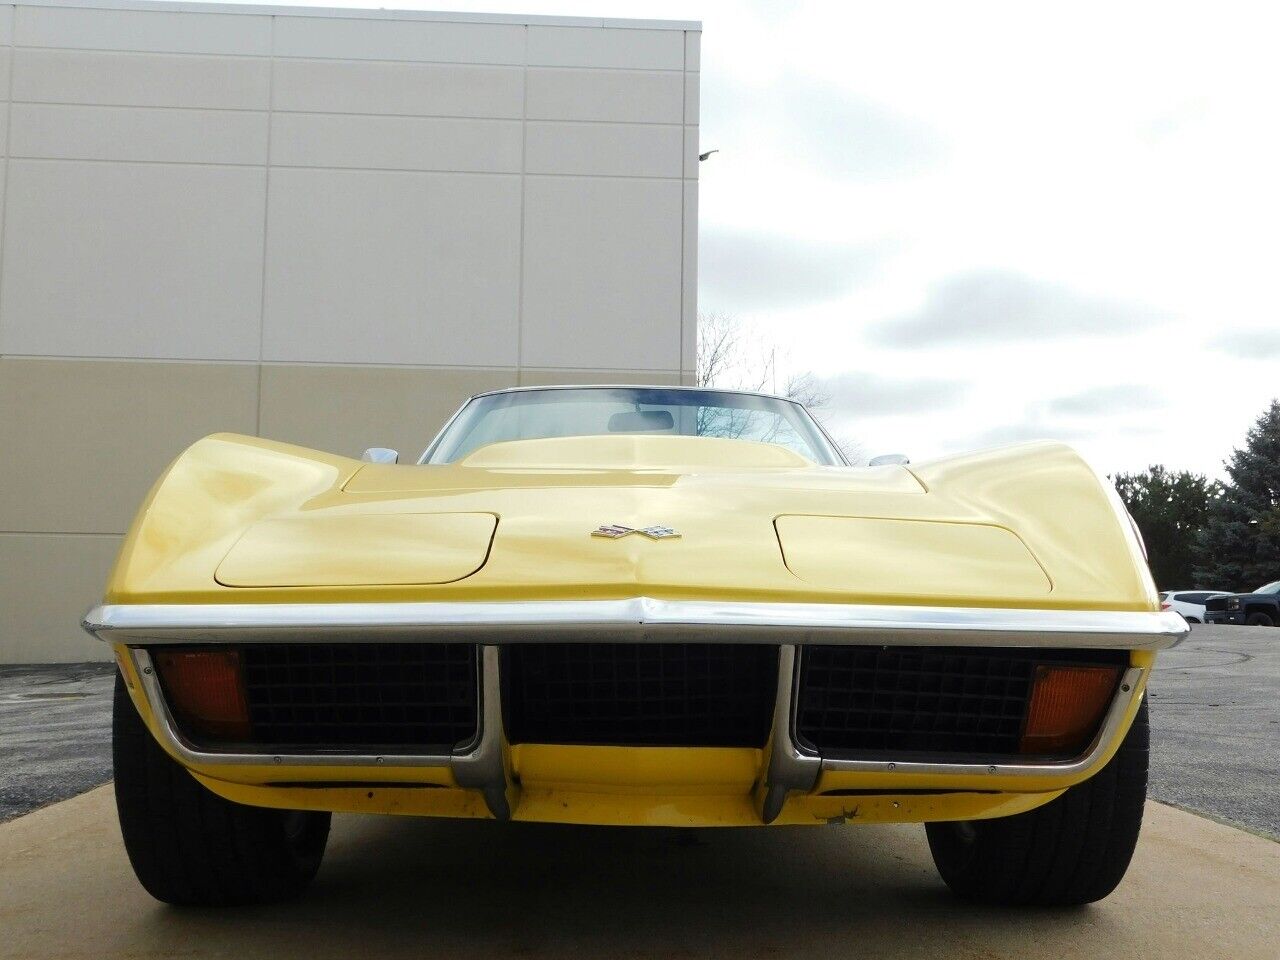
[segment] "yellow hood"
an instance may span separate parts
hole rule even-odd
[[[619,598],[721,599],[1136,610],[1156,609],[1155,593],[1131,532],[1097,476],[1069,448],[1056,444],[1030,444],[905,467],[820,467],[780,447],[741,441],[636,435],[524,441],[489,445],[454,465],[427,466],[371,464],[255,438],[216,434],[197,443],[179,457],[157,484],[129,532],[106,597],[113,603]],[[601,525],[671,528],[681,536],[655,539],[639,533],[612,538],[591,535]]]

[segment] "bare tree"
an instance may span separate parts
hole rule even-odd
[[[757,363],[750,337],[741,322],[729,315],[717,313],[699,315],[696,370],[696,383],[700,386],[714,386],[730,389],[761,390],[767,382],[769,373],[766,364]]]
[[[696,382],[699,386],[720,387],[726,389],[778,393],[805,406],[827,430],[825,414],[832,398],[812,372],[788,374],[780,390],[777,384],[778,348],[755,329],[729,314],[709,313],[699,316]],[[831,436],[833,441],[851,462],[859,458],[858,445],[843,437]],[[717,422],[713,429],[720,436],[736,436],[734,424]],[[710,432],[713,424],[699,424]],[[746,430],[746,420],[737,429]],[[720,416],[727,416],[729,412],[721,411]]]
[[[734,352],[736,329],[725,316],[718,314],[703,314],[698,317],[695,382],[699,386],[713,386],[724,375],[729,356]]]
[[[784,385],[783,395],[800,403],[812,411],[827,408],[831,401],[831,395],[822,386],[820,382],[810,371],[789,376]]]

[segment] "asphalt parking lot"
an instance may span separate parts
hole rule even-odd
[[[1149,687],[1152,730],[1152,764],[1149,796],[1280,840],[1280,693],[1280,629],[1205,625],[1193,627],[1191,635],[1179,646],[1160,655]]]
[[[96,663],[48,666],[0,666],[0,823],[57,800],[68,798],[111,779],[110,738],[110,711],[114,664]]]

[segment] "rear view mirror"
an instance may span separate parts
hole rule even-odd
[[[393,464],[398,463],[398,453],[395,449],[374,447],[366,449],[362,457],[363,461],[371,463],[386,463]]]
[[[609,419],[607,428],[610,433],[628,433],[662,431],[674,429],[674,419],[671,413],[665,410],[648,411],[622,412],[612,415]]]

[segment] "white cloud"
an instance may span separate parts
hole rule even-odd
[[[700,108],[723,138],[732,130],[735,151],[751,149],[790,156],[803,170],[834,178],[861,181],[880,181],[910,177],[937,164],[944,151],[944,142],[924,124],[808,76],[790,72],[766,82],[708,82]]]
[[[1259,330],[1238,329],[1231,333],[1222,335],[1215,339],[1212,344],[1215,349],[1237,358],[1255,360],[1264,360],[1280,358],[1280,318],[1275,328]]]
[[[792,308],[844,296],[857,283],[866,281],[885,252],[870,245],[821,243],[764,232],[751,234],[712,229],[704,231],[700,239],[699,284],[702,299],[719,311],[739,311],[752,312],[783,307]]]
[[[1155,409],[1163,406],[1164,400],[1160,393],[1149,386],[1137,384],[1114,384],[1087,389],[1070,395],[1052,399],[1045,404],[1046,411],[1052,415],[1071,417],[1100,417],[1113,418],[1118,414]]]
[[[1015,273],[988,271],[945,278],[931,286],[922,307],[911,315],[886,319],[870,326],[871,340],[896,347],[926,347],[959,342],[987,341],[1004,342],[1031,339],[1059,339],[1084,336],[1107,336],[1127,333],[1153,324],[1158,316],[1147,308],[1080,294],[1060,284],[1035,280]]]
[[[867,416],[878,417],[935,414],[955,407],[966,391],[966,384],[963,380],[889,376],[874,372],[858,371],[817,380],[818,389],[830,398],[828,407],[831,416],[844,422]]]

